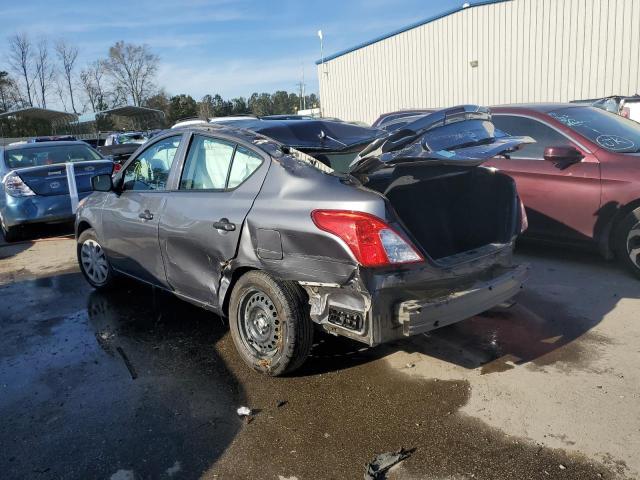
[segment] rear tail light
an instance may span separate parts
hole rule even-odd
[[[622,107],[620,115],[626,118],[630,118],[630,111],[629,107]]]
[[[14,197],[19,197],[34,196],[35,194],[31,189],[21,178],[18,174],[14,172],[9,172],[5,177],[3,181],[5,192]]]
[[[340,237],[349,247],[356,259],[361,265],[369,267],[418,262],[423,261],[423,257],[419,254],[413,246],[382,220],[372,215],[362,212],[335,210],[314,210],[311,215],[316,227]]]
[[[114,163],[113,170],[112,174],[113,173],[116,173],[120,171],[122,169],[122,165],[119,163]]]
[[[519,200],[520,208],[521,220],[520,233],[522,233],[527,230],[528,226],[528,218],[527,216],[525,207],[522,201],[523,200]]]

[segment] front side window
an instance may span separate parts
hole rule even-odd
[[[147,148],[135,159],[128,165],[124,173],[124,181],[123,186],[124,190],[165,190],[170,171],[178,148],[181,140],[181,134],[163,139]]]
[[[543,159],[545,148],[551,146],[571,146],[572,144],[569,139],[559,132],[552,128],[538,121],[531,118],[508,115],[492,115],[492,123],[500,130],[511,136],[528,136],[534,139],[536,143],[523,145],[518,151],[512,153],[510,157],[515,159],[519,158],[532,159]]]
[[[77,144],[71,145],[52,145],[44,146],[9,149],[5,151],[5,164],[10,169],[28,167],[43,166],[71,162],[77,162],[97,160],[103,159],[98,153],[87,145]]]

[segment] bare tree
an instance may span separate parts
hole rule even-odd
[[[55,90],[62,105],[64,111],[67,111],[67,97],[66,86],[60,78],[55,78]]]
[[[55,76],[55,71],[49,55],[49,48],[47,39],[43,38],[38,42],[35,59],[35,73],[37,84],[38,93],[40,98],[40,104],[42,108],[46,108],[47,92],[53,81]]]
[[[78,49],[75,47],[68,44],[62,39],[57,42],[55,47],[58,59],[62,67],[62,75],[67,89],[72,109],[74,113],[78,113],[75,105],[73,87],[73,73],[78,54]]]
[[[149,51],[148,46],[131,44],[119,41],[109,49],[109,56],[105,64],[108,73],[114,83],[115,91],[124,91],[137,107],[142,105],[145,99],[150,96],[154,88],[153,84],[158,67],[159,57]]]
[[[22,81],[24,90],[26,93],[26,98],[23,98],[23,103],[29,106],[33,106],[32,93],[32,86],[33,82],[32,73],[32,46],[29,37],[25,32],[16,34],[8,38],[8,48],[9,52],[8,57],[10,67]]]
[[[105,69],[103,61],[98,60],[88,65],[80,74],[80,81],[86,97],[91,107],[92,111],[96,112],[108,108],[108,95],[105,86],[104,78]]]

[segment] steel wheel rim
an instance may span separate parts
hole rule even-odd
[[[89,239],[82,244],[80,253],[82,268],[91,281],[97,284],[101,284],[106,281],[108,274],[108,264],[106,256],[100,245],[94,239]]]
[[[626,244],[628,254],[631,261],[636,267],[640,268],[640,221],[629,231]]]
[[[277,352],[281,337],[281,324],[277,310],[273,302],[269,296],[259,289],[250,289],[243,295],[238,307],[239,325],[239,330],[240,336],[245,346],[258,356],[263,357],[273,357]]]

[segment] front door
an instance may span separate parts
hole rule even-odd
[[[267,155],[234,142],[194,133],[187,152],[177,190],[168,195],[160,221],[160,242],[164,254],[168,283],[177,293],[218,308],[218,292],[224,266],[229,260],[235,257],[244,221],[260,189],[269,165]]]
[[[565,241],[589,241],[593,239],[601,199],[600,166],[596,157],[588,150],[549,125],[531,117],[503,114],[494,114],[492,120],[497,128],[511,135],[532,137],[537,143],[527,145],[507,158],[496,158],[484,165],[498,168],[513,177],[517,185],[518,192],[526,208],[529,224],[527,235]],[[565,146],[572,145],[584,154],[582,161],[561,169],[552,162],[544,160],[544,149],[548,146]]]
[[[156,285],[166,286],[166,278],[158,241],[158,225],[166,200],[169,175],[181,142],[182,135],[174,135],[155,142],[142,152],[127,165],[123,173],[122,191],[109,193],[103,208],[104,245],[112,265],[115,269]]]

